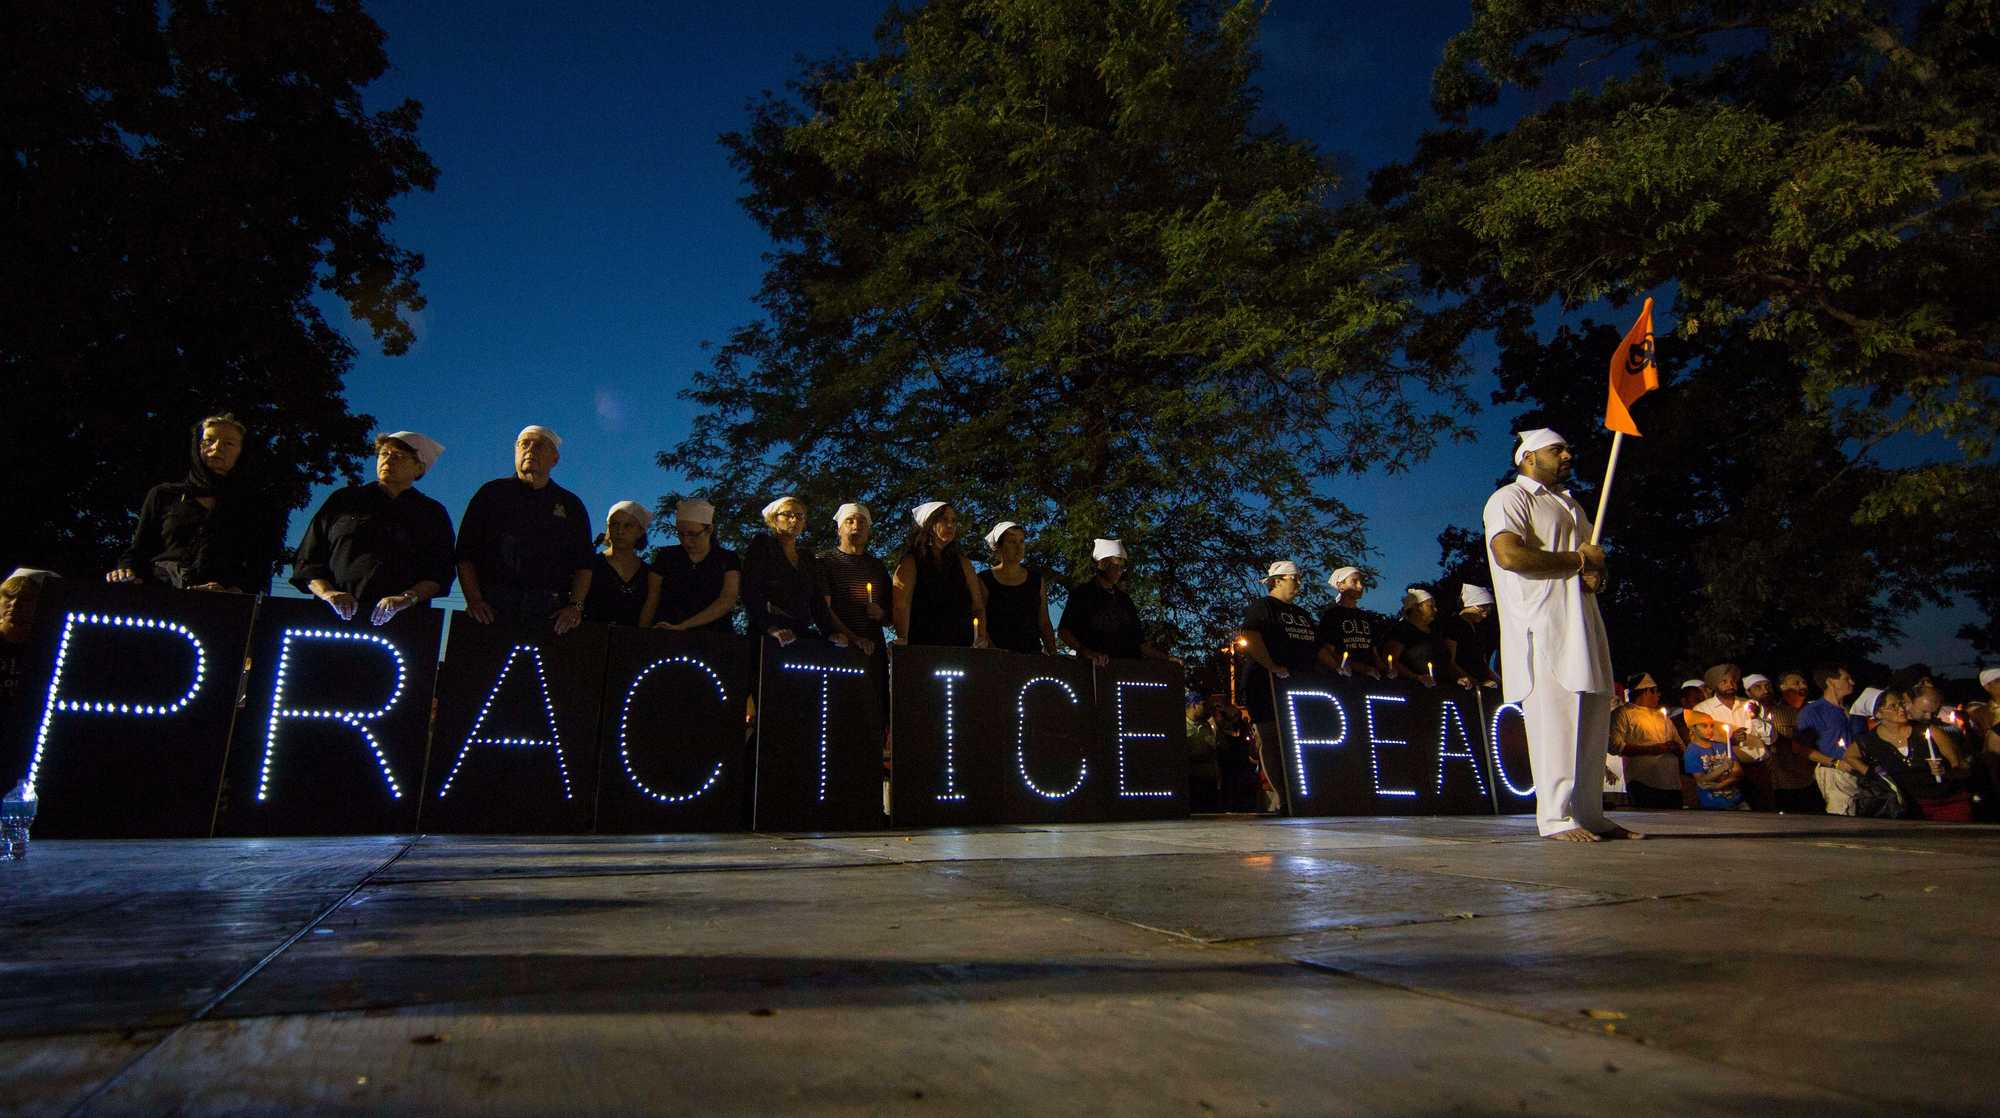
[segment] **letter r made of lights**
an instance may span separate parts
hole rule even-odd
[[[57,715],[68,714],[147,718],[169,717],[184,711],[200,692],[206,681],[207,655],[203,644],[188,627],[172,620],[88,612],[72,612],[66,615],[35,741],[27,781],[31,790],[35,787]],[[152,703],[115,702],[67,697],[64,690],[72,643],[82,629],[94,627],[154,632],[186,642],[193,650],[195,659],[193,676],[184,694]]]
[[[308,628],[286,628],[282,634],[256,800],[267,802],[282,724],[288,720],[321,720],[339,722],[356,731],[372,752],[393,799],[401,799],[401,788],[381,743],[369,726],[392,710],[402,697],[407,679],[407,663],[401,651],[384,636],[361,631]],[[395,683],[387,699],[377,709],[355,711],[285,706],[294,642],[327,642],[372,645],[387,653],[394,664]]]
[[[574,797],[560,740],[555,710],[548,687],[540,649],[533,645],[519,644],[512,648],[484,702],[450,771],[439,792],[440,800],[447,795],[475,745],[514,748],[548,747],[552,752],[561,781],[565,801]],[[517,662],[524,658],[532,665],[535,685],[547,726],[548,738],[482,735],[486,721]]]
[[[1171,790],[1138,790],[1129,788],[1127,782],[1126,745],[1127,741],[1167,741],[1168,735],[1164,732],[1129,729],[1124,699],[1126,689],[1147,688],[1167,689],[1167,684],[1155,681],[1119,681],[1113,685],[1116,731],[1117,795],[1126,798],[1170,798],[1176,794]]]
[[[707,676],[714,688],[719,703],[727,704],[727,691],[720,676],[707,664],[691,656],[677,655],[655,660],[637,675],[626,691],[620,710],[618,744],[621,763],[628,778],[637,790],[654,801],[665,804],[679,804],[693,801],[716,785],[724,771],[724,761],[718,759],[703,782],[690,793],[668,793],[654,789],[639,776],[632,762],[630,735],[634,702],[646,680],[662,669],[676,667],[698,670]]]
[[[1088,774],[1087,758],[1079,758],[1077,774],[1074,781],[1067,789],[1056,791],[1038,785],[1028,770],[1026,749],[1028,737],[1027,701],[1030,690],[1041,684],[1049,684],[1059,688],[1067,697],[1071,705],[1077,705],[1079,700],[1075,692],[1067,682],[1057,678],[1043,676],[1030,679],[1024,683],[1017,695],[1016,709],[1017,741],[1017,767],[1020,776],[1027,788],[1038,796],[1050,800],[1063,800],[1074,794],[1083,786]]]
[[[1293,753],[1293,767],[1300,797],[1303,801],[1311,797],[1305,751],[1309,748],[1336,748],[1342,745],[1348,736],[1349,720],[1345,707],[1335,695],[1326,691],[1285,691],[1287,721]],[[1339,732],[1330,737],[1307,738],[1302,731],[1301,700],[1317,700],[1330,704],[1339,716]]]

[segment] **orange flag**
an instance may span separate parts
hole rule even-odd
[[[1625,336],[1610,360],[1609,390],[1604,424],[1607,429],[1637,437],[1640,433],[1629,411],[1630,405],[1647,392],[1659,387],[1652,322],[1652,300],[1648,297],[1637,320]]]

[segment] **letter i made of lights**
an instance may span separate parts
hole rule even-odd
[[[1344,706],[1334,694],[1323,691],[1301,691],[1285,692],[1287,713],[1293,747],[1294,769],[1301,799],[1310,798],[1305,751],[1309,747],[1336,748],[1343,744],[1348,734],[1348,717]],[[1300,699],[1319,699],[1331,704],[1340,717],[1340,731],[1331,738],[1307,738],[1302,734],[1299,706]]]
[[[957,791],[955,780],[955,683],[967,673],[957,669],[936,669],[933,676],[944,682],[944,791],[936,797],[941,801],[962,801],[966,798],[964,794]]]
[[[1511,710],[1518,716],[1524,718],[1524,712],[1518,704],[1506,703],[1496,709],[1491,719],[1489,744],[1497,780],[1513,796],[1521,798],[1531,797],[1536,793],[1532,780],[1526,789],[1517,787],[1511,779],[1501,754],[1500,722],[1506,712]]]
[[[1456,702],[1446,700],[1440,703],[1439,713],[1436,790],[1439,795],[1443,795],[1445,780],[1445,765],[1448,760],[1462,760],[1469,763],[1474,774],[1482,797],[1488,796],[1488,791],[1477,755],[1477,745],[1472,739]],[[1449,740],[1454,728],[1466,745],[1466,752],[1458,752],[1451,749]]]
[[[549,747],[553,752],[561,780],[565,801],[574,798],[556,724],[556,716],[546,680],[541,654],[537,646],[521,644],[513,647],[486,699],[439,793],[440,800],[447,795],[473,747],[477,745],[508,747]],[[548,739],[503,737],[481,737],[480,732],[515,663],[524,654],[529,658],[535,671],[537,688],[547,722],[549,734]]]
[[[720,676],[707,664],[693,657],[681,655],[656,660],[639,673],[628,688],[621,708],[618,740],[621,762],[630,781],[643,794],[657,802],[671,804],[686,803],[699,797],[715,785],[723,773],[724,761],[718,760],[703,783],[692,792],[676,795],[657,791],[643,781],[632,764],[629,737],[630,719],[634,701],[644,681],[658,669],[678,665],[693,667],[706,674],[714,686],[720,703],[727,705],[727,691]]]
[[[357,731],[372,750],[393,799],[401,799],[401,789],[381,743],[367,724],[381,718],[396,706],[404,690],[407,678],[407,663],[399,649],[385,637],[368,632],[306,628],[289,628],[283,631],[268,723],[266,742],[256,798],[260,802],[266,802],[281,725],[286,719],[309,719],[338,721]],[[374,645],[386,651],[393,660],[396,678],[392,693],[379,708],[369,711],[346,711],[326,709],[291,709],[283,705],[294,641],[357,642]]]
[[[1121,681],[1114,684],[1114,705],[1116,717],[1116,742],[1118,773],[1118,796],[1130,798],[1162,798],[1176,795],[1173,791],[1145,791],[1128,789],[1126,778],[1126,741],[1131,740],[1167,740],[1168,734],[1161,732],[1127,730],[1123,697],[1127,688],[1151,688],[1166,689],[1168,685],[1158,681]]]
[[[66,615],[42,716],[36,736],[27,782],[31,790],[35,787],[50,732],[57,714],[72,713],[141,717],[162,717],[174,715],[185,709],[201,690],[206,678],[206,652],[201,642],[189,628],[177,622],[151,618],[90,613],[71,613]],[[72,639],[81,625],[170,633],[187,642],[195,654],[194,676],[186,692],[177,698],[165,703],[120,703],[63,697],[62,692]]]
[[[1086,780],[1088,771],[1087,758],[1080,758],[1076,779],[1068,789],[1058,792],[1053,792],[1040,787],[1029,774],[1026,760],[1027,716],[1026,707],[1028,692],[1038,684],[1048,683],[1060,687],[1074,706],[1079,701],[1075,692],[1067,682],[1053,677],[1034,677],[1023,684],[1017,696],[1017,765],[1021,778],[1028,788],[1038,796],[1052,800],[1065,799],[1077,792]]]
[[[1369,741],[1369,753],[1375,794],[1379,796],[1414,797],[1418,794],[1415,789],[1385,789],[1382,785],[1379,760],[1379,747],[1386,745],[1407,746],[1406,740],[1381,738],[1377,732],[1374,706],[1377,702],[1402,704],[1407,702],[1406,697],[1394,695],[1364,695],[1364,705]]]
[[[826,801],[828,781],[830,682],[834,675],[865,676],[865,670],[857,667],[789,663],[782,666],[786,670],[821,672],[820,685],[819,742],[818,802]]]

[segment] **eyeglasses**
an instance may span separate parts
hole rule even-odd
[[[775,512],[772,519],[781,520],[802,520],[805,515],[801,512],[790,510]]]

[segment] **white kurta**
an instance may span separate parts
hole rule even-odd
[[[1595,596],[1584,590],[1581,577],[1533,578],[1505,570],[1492,558],[1492,540],[1503,532],[1512,532],[1533,548],[1553,552],[1574,551],[1589,541],[1591,525],[1587,515],[1567,491],[1555,491],[1522,474],[1498,491],[1486,503],[1483,516],[1488,561],[1500,624],[1503,695],[1508,702],[1521,702],[1539,684],[1531,659],[1550,665],[1553,685],[1570,692],[1611,692],[1613,680],[1608,641]]]
[[[1535,784],[1537,826],[1544,837],[1577,828],[1602,833],[1610,827],[1602,812],[1603,775],[1609,726],[1612,673],[1606,635],[1594,596],[1584,591],[1580,575],[1532,578],[1504,570],[1492,557],[1492,539],[1510,531],[1536,550],[1575,551],[1589,539],[1590,523],[1580,506],[1565,492],[1552,491],[1524,475],[1489,498],[1483,515],[1490,569],[1501,628],[1501,662],[1504,698],[1521,706]]]

